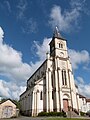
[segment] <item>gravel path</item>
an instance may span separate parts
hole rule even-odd
[[[21,116],[21,117],[9,119],[0,119],[3,120],[45,120],[47,118],[43,117],[29,117]]]

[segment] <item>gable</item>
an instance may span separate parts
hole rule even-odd
[[[9,106],[16,107],[16,106],[12,101],[8,100],[2,103],[1,104],[0,106]]]

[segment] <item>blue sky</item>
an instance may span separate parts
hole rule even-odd
[[[57,25],[59,29],[62,36],[67,39],[69,56],[70,56],[73,68],[74,73],[75,81],[78,84],[80,93],[90,98],[90,0],[0,0],[0,96],[13,98],[17,99],[20,94],[25,90],[26,86],[26,81],[30,76],[40,65],[45,59],[45,53],[50,50],[49,49],[48,43],[49,43],[52,37],[55,28]]]

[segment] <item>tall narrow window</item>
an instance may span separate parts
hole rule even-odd
[[[62,83],[64,86],[64,78],[63,69],[62,72]]]
[[[52,91],[52,99],[54,99],[54,91]]]
[[[66,71],[64,71],[65,83],[66,86],[67,84],[66,73]]]
[[[64,70],[62,70],[62,83],[63,85],[67,85],[67,84],[66,71]]]
[[[41,90],[40,95],[40,100],[44,99],[43,98],[43,94]]]
[[[51,77],[52,83],[52,88],[54,86],[53,75],[52,73]]]
[[[60,44],[59,42],[59,49],[61,45]]]
[[[61,48],[63,48],[63,44],[61,44]]]

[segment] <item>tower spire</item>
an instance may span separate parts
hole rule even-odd
[[[61,36],[57,26],[56,25],[55,30],[53,36],[54,37],[61,38]]]

